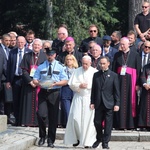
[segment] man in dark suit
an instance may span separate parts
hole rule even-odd
[[[78,65],[81,66],[82,64],[82,60],[83,54],[80,52],[78,50],[75,45],[75,42],[73,37],[67,37],[65,41],[65,46],[64,44],[65,48],[65,51],[60,53],[59,55],[58,53],[57,60],[64,64],[65,58],[68,54],[70,54],[74,55],[78,62]]]
[[[144,65],[145,65],[149,63],[150,63],[150,41],[146,41],[145,43],[144,41],[144,44],[142,52],[140,52],[140,56],[142,65],[141,65],[143,69]],[[141,70],[142,72],[142,69]]]
[[[11,38],[10,35],[6,34],[5,33],[2,37],[2,41],[0,45],[0,55],[4,56],[3,57],[3,71],[1,81],[0,97],[0,114],[6,114],[8,118],[8,123],[12,123],[10,119],[11,105],[12,104],[6,103],[5,102],[4,86],[4,85],[6,82],[6,78],[7,62],[9,54],[9,51],[8,46],[9,48]]]
[[[114,57],[115,53],[119,51],[117,49],[112,47],[111,44],[111,37],[109,35],[105,35],[104,37],[103,35],[103,41],[102,52],[102,56],[107,56],[110,60],[110,64],[109,68],[111,69],[112,68],[112,64]]]
[[[57,38],[53,40],[52,47],[54,49],[56,49],[56,54],[59,55],[62,51],[63,53],[64,49],[65,41],[68,36],[68,30],[66,25],[62,24],[58,29],[57,34]]]
[[[111,137],[111,133],[113,121],[113,111],[118,111],[119,109],[120,99],[120,95],[118,78],[117,74],[108,69],[110,64],[109,59],[110,58],[103,56],[100,59],[100,64],[101,70],[95,73],[93,77],[92,89],[91,96],[91,106],[90,104],[91,109],[95,109],[94,123],[96,130],[97,134],[96,138],[97,138],[96,142],[94,143],[92,147],[95,148],[99,145],[100,142],[102,142],[102,148],[105,149],[109,149],[108,142],[109,142]],[[104,121],[104,131],[103,133],[102,123]]]
[[[13,101],[14,115],[16,120],[15,125],[18,125],[19,116],[20,100],[22,84],[22,71],[20,67],[20,63],[22,59],[24,54],[29,52],[32,50],[25,48],[26,41],[24,37],[23,36],[19,36],[17,39],[17,48],[14,49],[10,51],[8,60],[7,65],[7,75],[6,82],[7,80],[6,87],[9,89],[12,85],[13,95]]]

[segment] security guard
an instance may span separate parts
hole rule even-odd
[[[37,113],[39,126],[39,135],[40,139],[38,143],[39,146],[43,145],[45,143],[46,133],[46,119],[48,115],[48,140],[47,138],[48,147],[54,148],[54,144],[53,143],[55,142],[56,132],[58,117],[60,91],[60,87],[66,85],[68,80],[67,75],[64,70],[64,68],[60,62],[56,60],[55,59],[56,55],[56,51],[48,48],[49,49],[46,49],[47,60],[39,66],[38,67],[34,75],[34,84],[42,86],[41,87],[41,89],[38,95],[38,109]]]

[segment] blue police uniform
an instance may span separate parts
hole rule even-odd
[[[53,144],[55,140],[56,136],[56,131],[58,119],[59,102],[60,96],[60,86],[54,86],[50,89],[44,87],[43,89],[41,86],[41,89],[38,95],[38,109],[37,114],[39,126],[39,137],[42,138],[46,139],[46,119],[48,115],[48,141],[47,139],[48,144],[51,143]],[[68,78],[63,66],[62,65],[59,61],[55,60],[52,62],[51,63],[51,73],[50,80],[54,80],[52,81],[57,82],[64,80],[68,80]],[[42,81],[48,77],[49,63],[47,59],[45,62],[38,66],[33,78],[34,79],[41,81]]]

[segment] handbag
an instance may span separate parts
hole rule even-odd
[[[9,88],[9,90],[6,86],[6,83],[4,83],[4,87],[5,101],[6,103],[10,103],[13,102],[13,98],[12,87]]]

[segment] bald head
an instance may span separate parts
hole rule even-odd
[[[22,36],[18,36],[17,41],[17,47],[22,50],[24,47],[26,43],[26,41],[24,37]]]
[[[58,30],[58,39],[63,41],[64,40],[68,37],[68,32],[66,28],[62,27],[61,26]]]

